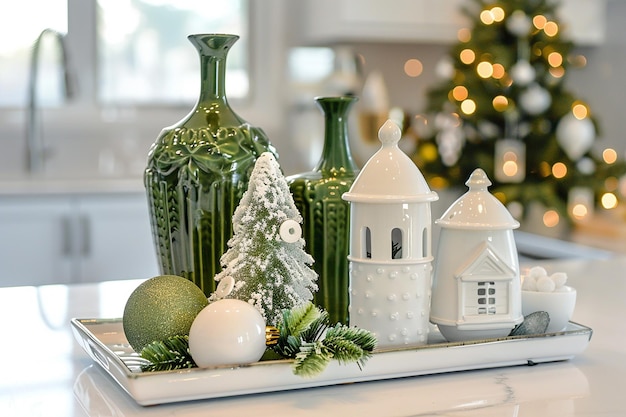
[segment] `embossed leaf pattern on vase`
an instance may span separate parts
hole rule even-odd
[[[227,243],[232,235],[232,215],[247,187],[249,177],[257,157],[265,151],[276,153],[262,129],[253,127],[238,116],[229,106],[225,92],[225,73],[227,52],[239,37],[235,35],[190,35],[189,39],[199,52],[201,67],[201,87],[199,99],[193,110],[182,120],[173,126],[163,129],[150,150],[144,178],[149,204],[153,236],[161,273],[184,276],[198,285],[207,296],[215,290],[214,276],[220,271],[220,258],[227,248]]]

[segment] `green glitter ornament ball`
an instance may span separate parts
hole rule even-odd
[[[123,326],[125,334],[132,348],[139,353],[147,345],[155,341],[163,341],[173,336],[180,335],[188,335],[191,325],[198,314],[208,304],[208,300],[201,289],[188,279],[172,275],[162,275],[147,280],[138,286],[131,294],[126,303],[123,315]]]

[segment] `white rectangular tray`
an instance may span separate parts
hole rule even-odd
[[[519,336],[467,342],[447,343],[438,332],[431,332],[428,345],[411,348],[375,352],[361,370],[356,364],[341,365],[333,361],[323,373],[314,378],[303,378],[292,373],[291,360],[265,361],[242,366],[231,366],[203,369],[197,368],[159,372],[141,372],[138,356],[129,345],[124,333],[121,319],[72,319],[71,324],[78,343],[138,404],[147,405],[315,387],[339,384],[468,370],[567,360],[584,351],[592,337],[592,328],[571,322],[563,332],[529,336]]]

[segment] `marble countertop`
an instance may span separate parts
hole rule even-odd
[[[22,416],[189,416],[225,415],[232,416],[330,416],[339,415],[362,416],[552,416],[626,416],[626,403],[623,390],[626,385],[626,278],[621,274],[626,268],[626,256],[609,259],[538,262],[524,266],[544,265],[550,272],[567,271],[570,284],[578,290],[578,300],[572,320],[593,328],[593,336],[586,350],[569,361],[463,372],[319,388],[145,407],[137,405],[99,366],[95,365],[74,340],[69,323],[71,318],[109,318],[121,316],[127,297],[141,281],[115,281],[92,284],[0,288],[0,314],[4,336],[0,351],[3,362],[0,378],[0,415],[17,417]]]

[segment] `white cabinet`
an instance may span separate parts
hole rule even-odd
[[[78,203],[78,235],[77,240],[80,244],[76,252],[76,259],[80,262],[76,276],[80,282],[88,282],[118,279],[130,279],[149,278],[158,274],[158,268],[154,246],[150,229],[147,201],[144,194],[136,196],[103,196],[80,199]]]
[[[457,30],[468,25],[468,19],[461,13],[464,5],[471,6],[476,3],[466,0],[390,0],[385,2],[378,0],[304,0],[290,3],[295,17],[291,27],[299,44],[309,45],[328,44],[339,42],[402,42],[425,43],[448,43],[457,42]],[[592,45],[602,43],[605,37],[606,0],[561,0],[558,11],[559,17],[564,25],[567,37],[580,45]]]
[[[17,285],[30,285],[34,283],[67,283],[72,281],[72,263],[69,236],[70,225],[68,215],[71,210],[70,202],[60,199],[52,198],[42,199],[20,198],[2,198],[0,205],[0,286]]]
[[[150,230],[146,197],[140,194],[81,195],[55,195],[0,197],[0,286],[15,285],[33,285],[63,283],[97,282],[107,280],[148,278],[158,274],[158,267]]]

